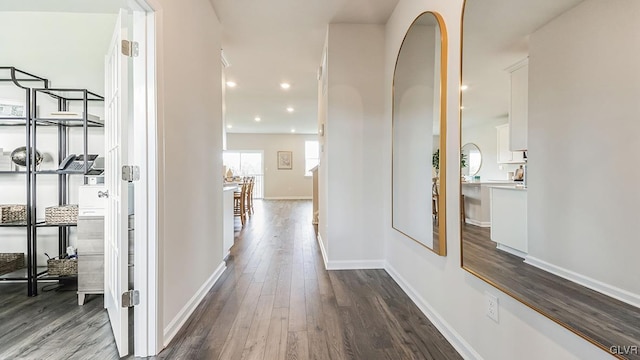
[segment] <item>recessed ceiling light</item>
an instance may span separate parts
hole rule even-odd
[[[256,117],[253,119],[257,122],[260,122],[261,120],[261,118],[260,117]]]
[[[295,129],[291,129],[291,133],[295,133],[297,131]]]
[[[230,124],[226,126],[228,127],[226,128],[231,129],[232,127],[232,125]]]
[[[461,85],[460,89],[463,91],[467,90],[468,89],[468,85]]]
[[[294,109],[293,107],[287,107],[287,109],[286,110],[291,113],[292,111],[293,113]]]
[[[290,88],[290,84],[285,82],[284,82],[280,84],[280,87],[283,89],[288,89]]]
[[[227,81],[226,84],[227,86],[232,88],[237,86],[236,82],[232,81]]]

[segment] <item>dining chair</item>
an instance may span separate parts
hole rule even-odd
[[[247,182],[243,181],[241,185],[241,190],[238,192],[234,192],[234,217],[240,217],[241,223],[244,228],[246,222],[247,212],[247,202],[246,204],[248,186]]]

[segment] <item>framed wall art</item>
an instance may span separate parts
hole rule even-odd
[[[278,151],[277,154],[277,166],[278,170],[291,170],[292,168],[292,152],[290,151]]]

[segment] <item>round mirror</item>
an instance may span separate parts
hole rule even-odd
[[[472,176],[476,175],[479,171],[482,164],[482,155],[479,148],[476,144],[472,143],[467,143],[462,147],[461,152],[461,171],[463,176]]]

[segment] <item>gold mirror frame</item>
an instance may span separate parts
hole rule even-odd
[[[504,293],[524,305],[559,325],[579,337],[601,349],[614,358],[625,359],[629,356],[636,357],[639,344],[613,345],[609,347],[596,339],[585,334],[574,325],[563,321],[551,312],[533,302],[519,296],[508,288],[500,283],[473,269],[464,266],[464,222],[460,221],[460,265],[462,269]],[[460,86],[462,85],[463,77],[463,70],[464,58],[463,54],[464,40],[464,23],[468,0],[463,0],[460,28]],[[463,95],[460,90],[459,105],[459,141],[462,146],[462,132],[463,118],[462,103]],[[627,355],[617,352],[626,345],[629,345],[630,351]],[[463,195],[462,182],[460,180],[459,185],[460,195]],[[588,318],[589,314],[585,312],[584,316]],[[459,151],[463,152],[460,146]],[[463,206],[462,201],[459,206]],[[589,291],[593,290],[585,288]]]
[[[412,22],[408,28],[399,49],[394,68],[392,83],[392,144],[391,148],[392,158],[391,170],[392,180],[392,200],[391,204],[392,210],[392,228],[407,237],[413,240],[417,243],[440,256],[446,256],[446,171],[447,167],[446,154],[446,144],[447,128],[446,119],[447,85],[448,36],[444,19],[441,14],[433,11],[425,11],[418,15]],[[393,176],[394,130],[393,122],[395,111],[395,87],[396,73],[399,57],[408,34],[414,24],[425,14],[429,14],[433,15],[438,24],[440,32],[440,73],[439,100],[440,114],[439,119],[440,123],[439,158],[439,187],[437,207],[438,207],[438,239],[434,238],[433,248],[429,247],[421,242],[398,229],[394,226],[393,217],[393,197],[394,175]]]

